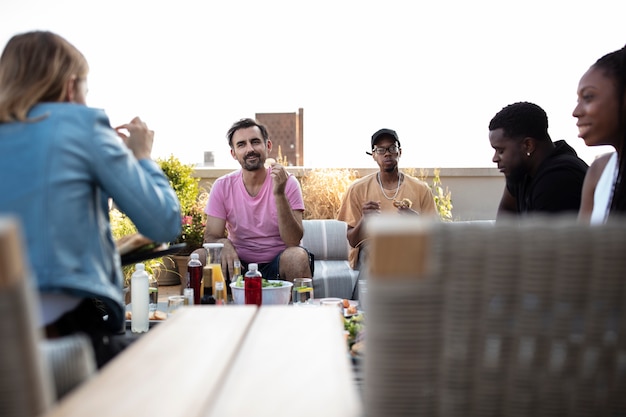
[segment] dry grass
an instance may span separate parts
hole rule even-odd
[[[357,171],[352,169],[313,169],[305,176],[301,178],[301,182],[304,202],[306,208],[303,219],[336,219],[343,196],[348,188],[358,177]]]
[[[300,179],[302,187],[303,197],[306,209],[303,216],[304,219],[336,219],[342,199],[349,186],[359,177],[357,171],[352,169],[313,169],[305,176]],[[439,176],[439,169],[435,170],[431,183],[427,182],[428,172],[421,168],[418,175],[415,168],[402,169],[405,174],[413,176],[425,181],[432,190],[440,217],[444,221],[452,221],[452,207],[451,193],[447,188],[443,189]]]

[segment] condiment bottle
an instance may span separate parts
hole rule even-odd
[[[147,332],[149,328],[149,278],[143,263],[137,263],[135,266],[135,271],[131,277],[131,309],[132,313],[131,322],[131,333],[140,333]]]
[[[262,301],[262,275],[258,269],[258,264],[254,263],[250,263],[248,266],[248,270],[244,277],[244,284],[245,304],[254,304],[261,307]]]
[[[199,255],[196,253],[191,253],[189,263],[188,261],[187,276],[188,288],[193,288],[194,292],[194,304],[200,304],[201,282],[202,281],[203,269],[202,264],[199,259]]]

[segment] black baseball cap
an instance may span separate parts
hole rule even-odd
[[[401,147],[400,141],[399,141],[397,133],[393,130],[391,129],[383,128],[374,133],[371,138],[371,149],[373,149],[375,145],[380,138],[384,136],[389,136],[393,138],[397,143],[398,147]],[[365,152],[369,155],[373,155],[369,152]]]

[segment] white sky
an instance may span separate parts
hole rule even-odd
[[[138,114],[156,131],[153,157],[177,156],[185,163],[202,162],[204,150],[214,150],[217,166],[238,168],[230,156],[224,135],[230,125],[241,117],[254,117],[255,113],[304,111],[305,166],[312,167],[374,167],[371,157],[365,155],[371,134],[384,126],[398,131],[403,147],[402,167],[492,167],[487,125],[494,114],[506,105],[518,101],[533,101],[547,111],[553,140],[566,139],[588,163],[596,155],[612,148],[587,148],[577,134],[573,110],[579,78],[597,58],[626,44],[626,3],[622,0],[569,1],[537,0],[518,1],[454,0],[440,2],[347,0],[243,0],[209,1],[110,0],[98,3],[85,0],[1,0],[0,43],[2,49],[12,35],[31,30],[52,30],[68,39],[84,53],[90,65],[88,105],[106,109],[113,125],[125,123]]]

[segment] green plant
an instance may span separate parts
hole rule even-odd
[[[199,183],[200,179],[193,176],[194,168],[193,164],[184,164],[177,158],[171,155],[166,159],[157,159],[157,162],[166,176],[167,176],[173,189],[178,197],[181,208],[181,213],[184,215],[190,212],[196,204],[200,191]]]
[[[435,168],[432,181],[430,184],[426,181],[427,172],[421,168],[419,178],[427,183],[433,193],[436,206],[440,217],[442,221],[453,221],[452,212],[452,207],[453,209],[451,193],[446,186],[445,191],[444,190],[440,178],[440,170]]]
[[[201,247],[203,242],[204,230],[206,223],[206,215],[204,211],[208,197],[208,193],[199,187],[200,178],[193,176],[194,168],[192,164],[184,164],[177,158],[171,155],[166,159],[158,159],[157,162],[167,177],[179,200],[181,208],[181,233],[173,243],[187,243],[186,249],[178,254],[183,255],[187,255]]]

